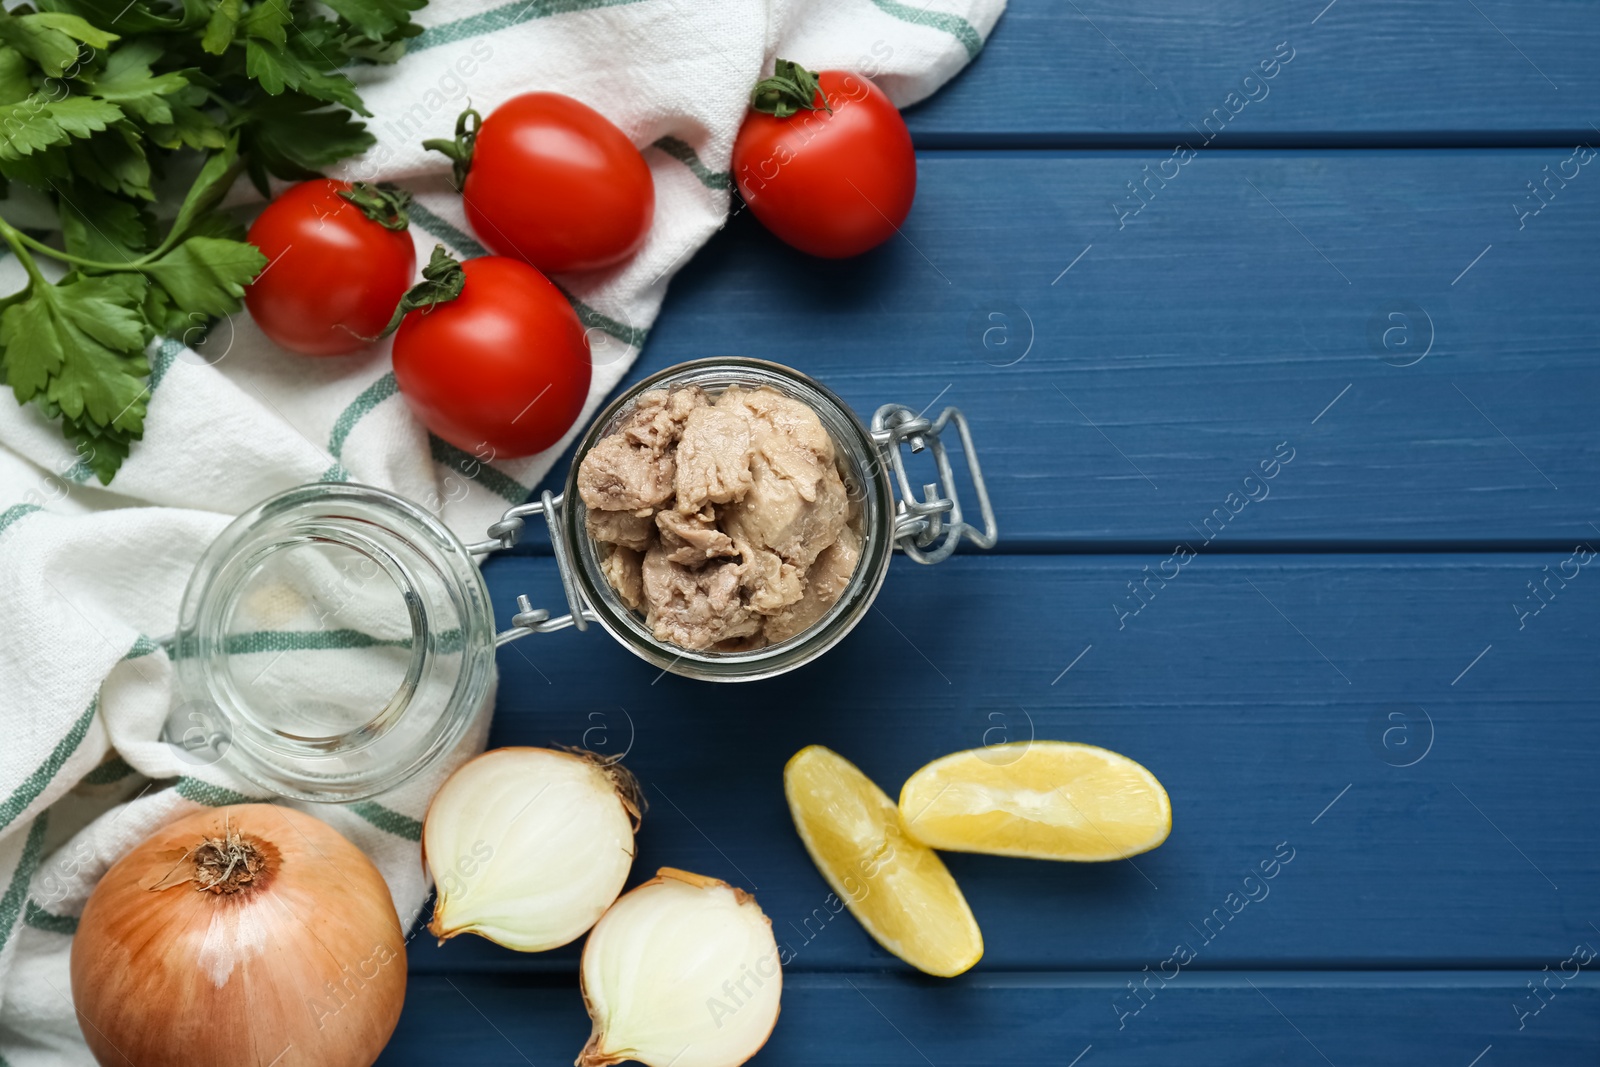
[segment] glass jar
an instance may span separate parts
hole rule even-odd
[[[246,778],[281,795],[316,801],[355,801],[393,787],[451,749],[481,708],[494,682],[494,648],[519,637],[597,623],[629,651],[668,672],[714,682],[770,678],[812,661],[840,641],[870,609],[896,548],[922,564],[947,558],[964,538],[985,549],[995,544],[998,530],[966,421],[955,407],[930,420],[900,404],[880,407],[868,428],[836,395],[806,375],[778,364],[741,357],[697,360],[661,371],[627,389],[602,411],[579,440],[564,492],[512,508],[489,529],[489,539],[468,546],[420,506],[386,491],[331,482],[299,487],[259,504],[230,524],[204,554],[186,589],[175,644],[180,700],[168,721],[167,736],[195,759],[224,759]],[[838,468],[860,522],[861,557],[844,591],[818,622],[787,640],[744,651],[694,651],[659,641],[602,575],[603,548],[590,537],[576,479],[583,457],[630,413],[642,393],[690,386],[714,395],[731,386],[773,388],[813,409],[835,442]],[[487,590],[473,557],[515,545],[532,515],[544,517],[570,611],[556,618],[521,595],[510,628],[496,635]],[[952,426],[959,434],[983,526],[965,522],[942,432]],[[914,495],[903,455],[931,451],[938,479]]]
[[[223,758],[246,778],[281,795],[310,800],[359,800],[395,786],[442,755],[458,741],[490,693],[494,677],[494,624],[487,588],[472,555],[450,530],[419,506],[389,492],[354,484],[320,483],[291,489],[252,508],[230,524],[201,557],[185,591],[174,645],[179,701],[167,721],[168,738],[197,763]]]

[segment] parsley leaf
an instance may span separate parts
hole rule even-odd
[[[164,248],[187,236],[194,223],[205,216],[225,195],[237,173],[237,141],[228,141],[222,150],[209,156],[194,180],[175,217]]]
[[[151,184],[152,172],[145,146],[138,133],[124,125],[119,125],[105,133],[68,146],[71,171],[109,191],[140,200],[155,200]]]
[[[267,94],[277,95],[289,88],[326,102],[339,104],[363,115],[368,115],[351,80],[342,73],[329,74],[320,71],[317,57],[307,54],[314,50],[297,42],[286,46],[253,37],[247,42],[246,61],[247,73],[258,81]]]
[[[238,310],[245,286],[267,265],[266,257],[249,243],[197,236],[185,241],[144,268],[171,296],[179,309],[220,317]]]
[[[98,425],[91,420],[70,418],[57,407],[46,402],[43,407],[48,417],[60,419],[65,437],[76,446],[76,452],[103,484],[108,484],[120,466],[129,456],[132,443],[140,438],[142,433],[123,432]],[[142,412],[144,401],[142,397],[140,401]]]
[[[166,5],[146,2],[130,3],[126,0],[35,0],[35,6],[44,11],[59,11],[80,16],[95,26],[113,26],[122,34],[144,34],[153,31],[172,31],[181,29],[193,18],[204,19],[204,13],[195,16],[186,13],[192,4],[203,7],[208,0],[183,0],[184,12],[176,11]]]
[[[0,106],[0,159],[15,159],[75,138],[87,138],[93,133],[105,130],[124,116],[115,104],[89,97],[70,97],[52,102],[37,92],[18,102]]]
[[[106,100],[87,96],[71,96],[48,105],[49,117],[71,136],[85,138],[96,132],[104,130],[123,117],[123,112],[117,105]]]
[[[287,91],[282,96],[264,101],[253,109],[242,131],[241,144],[252,180],[264,195],[268,195],[267,174],[295,179],[314,177],[324,168],[370,147],[376,140],[346,112],[327,108],[321,101]]]
[[[235,37],[242,13],[242,0],[220,0],[208,21],[201,43],[202,50],[213,55],[223,55]]]
[[[0,45],[0,104],[11,104],[22,100],[33,94],[33,85],[28,76],[29,64],[26,57],[16,50],[8,46]]]
[[[342,16],[366,36],[373,40],[384,40],[398,32],[404,36],[413,36],[421,32],[421,27],[409,22],[409,13],[423,7],[426,0],[326,0],[327,6]]]
[[[139,206],[93,187],[60,185],[58,189],[57,204],[62,226],[63,242],[68,252],[84,259],[121,263],[134,261],[149,248],[152,223],[148,212]]]
[[[0,377],[20,402],[33,403],[77,446],[80,459],[107,483],[143,432],[148,393],[147,347],[159,334],[188,341],[202,336],[216,318],[237,311],[244,289],[267,264],[260,252],[242,240],[243,226],[221,203],[235,178],[243,172],[265,193],[270,178],[305,179],[375,143],[356,115],[368,114],[345,69],[355,63],[393,61],[420,28],[410,20],[422,0],[69,0],[31,0],[33,7],[0,8],[0,200],[8,183],[26,185],[56,207],[62,239],[48,243],[0,218],[0,238],[27,272],[28,286],[0,299]],[[36,256],[61,260],[69,272],[54,284],[37,268]],[[167,196],[170,181],[194,174],[186,194]],[[173,218],[163,235],[156,218]]]
[[[153,42],[135,42],[111,52],[102,74],[86,79],[97,96],[104,100],[121,104],[124,109],[148,123],[171,123],[172,117],[169,103],[165,98],[189,85],[182,73],[170,72],[159,75],[152,74],[151,63],[160,56],[160,47]]]
[[[31,97],[20,102],[0,107],[0,160],[17,159],[53,145],[67,141],[70,135],[50,116],[49,107],[38,97]]]
[[[34,283],[29,298],[0,314],[0,344],[5,345],[7,378],[19,401],[25,402],[42,393],[67,416],[131,433],[141,431],[144,412],[142,378],[149,373],[144,357],[145,321],[139,310],[145,284],[133,274],[80,278],[52,285]]]
[[[221,149],[227,142],[227,134],[215,118],[200,109],[173,97],[170,106],[172,118],[169,123],[157,124],[148,128],[148,137],[163,149],[173,150],[182,147],[203,150]]]
[[[81,42],[95,49],[104,49],[119,37],[101,31],[79,16],[62,13],[43,13],[16,15],[0,10],[0,39],[25,56],[35,61],[47,76],[60,77],[78,62]]]

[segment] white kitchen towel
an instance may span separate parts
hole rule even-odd
[[[470,542],[507,507],[525,499],[566,443],[532,459],[482,461],[428,435],[398,397],[386,346],[346,358],[306,359],[273,348],[244,314],[218,326],[195,350],[167,340],[153,350],[147,433],[109,487],[101,487],[38,409],[0,395],[0,929],[0,1067],[90,1063],[71,1004],[67,958],[77,916],[99,875],[139,839],[182,813],[262,795],[217,763],[200,762],[159,738],[171,704],[172,653],[159,643],[175,626],[180,595],[199,554],[232,517],[273,493],[316,480],[369,482],[423,503]],[[417,195],[412,228],[421,261],[441,241],[460,257],[479,254],[440,156],[421,151],[422,139],[451,136],[456,115],[469,103],[484,113],[522,91],[566,92],[602,111],[641,148],[654,176],[657,204],[652,232],[638,256],[611,271],[559,278],[588,329],[597,369],[580,429],[641,350],[672,274],[722,225],[730,210],[729,159],[751,86],[779,57],[868,74],[902,107],[926,97],[977,55],[1005,4],[1000,0],[435,0],[417,16],[426,29],[397,66],[354,70],[379,143],[339,176],[397,181]],[[446,766],[370,803],[314,809],[371,855],[387,878],[403,921],[413,922],[427,895],[416,846],[426,802]],[[0,263],[0,293],[22,288],[24,272],[11,258]],[[482,714],[450,765],[483,744],[488,718]]]

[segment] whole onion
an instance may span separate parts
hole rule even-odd
[[[112,866],[88,900],[71,950],[71,984],[81,1027],[97,1060],[105,1066],[172,1067],[179,1064],[370,1067],[399,1021],[406,981],[404,937],[386,883],[366,856],[330,826],[297,810],[252,803],[199,812],[161,829]]]

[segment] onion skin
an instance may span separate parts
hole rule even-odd
[[[164,1067],[203,1063],[211,1067],[371,1067],[395,1028],[403,1003],[406,980],[405,939],[386,882],[364,854],[330,826],[295,809],[252,803],[197,812],[157,831],[110,868],[87,901],[71,951],[71,985],[81,1027],[95,1059],[105,1067]],[[231,891],[206,891],[194,880],[173,881],[193,872],[196,848],[231,831],[256,850],[262,865],[254,877]]]

